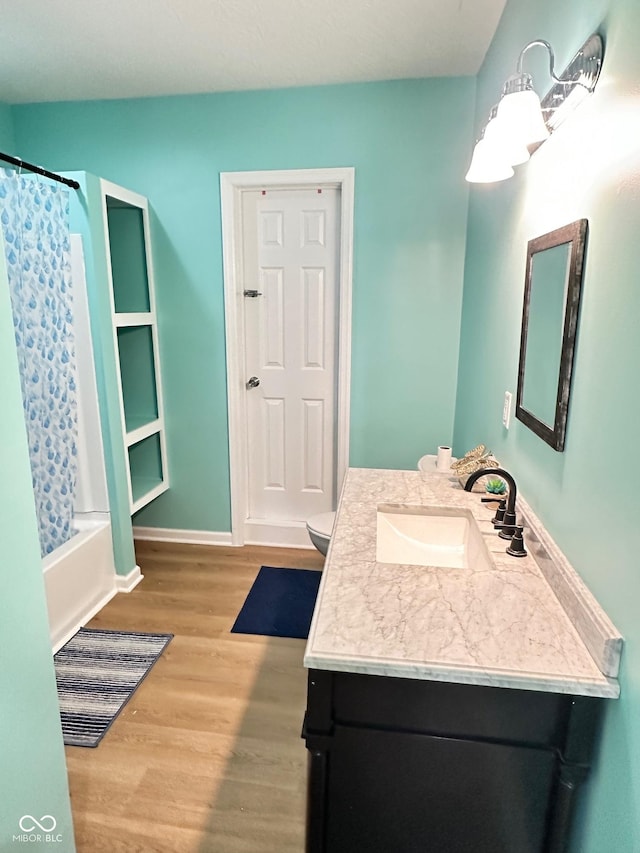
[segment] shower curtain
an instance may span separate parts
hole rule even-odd
[[[33,486],[42,555],[49,554],[72,536],[73,500],[77,474],[77,413],[75,356],[69,250],[68,192],[60,186],[46,184],[31,176],[0,169],[0,217],[6,258],[30,455]]]

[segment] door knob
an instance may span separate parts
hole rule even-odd
[[[260,380],[255,376],[253,376],[249,378],[249,379],[246,383],[246,388],[249,389],[257,387],[260,385]]]

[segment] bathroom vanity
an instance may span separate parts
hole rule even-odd
[[[517,509],[524,518],[529,557],[509,557],[491,522],[495,507],[481,503],[479,494],[464,492],[451,474],[351,469],[347,475],[307,644],[308,700],[303,732],[309,754],[307,853],[416,853],[428,850],[450,853],[536,853],[566,850],[577,790],[589,771],[605,700],[618,697],[617,674],[622,638],[522,499]],[[466,519],[465,543],[452,551],[469,553],[458,565],[438,537],[447,526],[423,527],[436,549],[410,557],[415,562],[393,563],[394,543],[380,546],[388,513],[403,515]]]

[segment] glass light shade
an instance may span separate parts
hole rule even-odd
[[[484,136],[484,140],[492,146],[496,151],[496,155],[512,166],[520,165],[526,162],[530,159],[530,155],[526,145],[514,137],[509,130],[499,118],[496,116],[491,118],[485,129]]]
[[[510,164],[500,155],[499,151],[482,137],[476,144],[469,169],[465,177],[468,182],[477,183],[491,183],[508,179],[514,175],[514,171]]]
[[[549,132],[543,119],[539,98],[533,89],[526,89],[522,91],[507,94],[502,98],[498,106],[497,116],[501,124],[501,130],[515,141],[526,146],[541,142],[548,138]]]

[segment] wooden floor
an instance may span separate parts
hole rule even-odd
[[[233,548],[139,543],[137,554],[145,579],[132,593],[118,595],[88,624],[92,627],[174,633],[174,639],[96,749],[66,747],[77,853],[303,853],[306,753],[300,734],[305,704],[304,640],[230,634],[230,629],[261,565],[320,568],[324,559],[317,552],[255,547]]]

